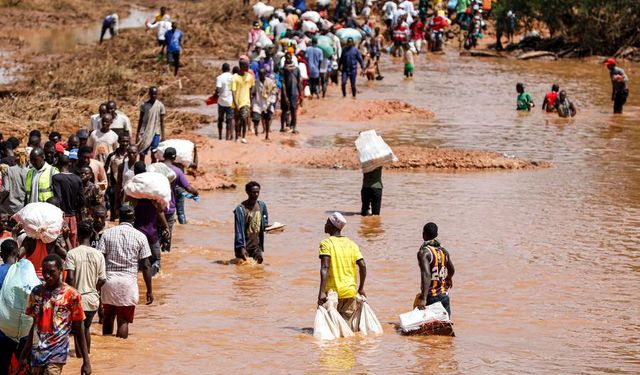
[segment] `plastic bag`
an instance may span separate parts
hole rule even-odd
[[[397,161],[398,159],[393,153],[391,149],[380,136],[378,136],[375,130],[370,130],[361,132],[355,143],[359,155],[359,159],[363,172],[370,172],[388,163]]]
[[[318,32],[318,28],[317,24],[311,21],[307,20],[306,20],[302,22],[302,31],[305,32],[314,33]]]
[[[344,319],[337,310],[338,301],[338,297],[336,292],[331,289],[328,293],[327,301],[325,302],[324,306],[328,313],[331,322],[336,328],[339,334],[338,337],[349,337],[354,336],[354,334],[348,323]]]
[[[163,155],[166,148],[172,147],[176,149],[176,162],[182,164],[186,167],[190,166],[194,161],[194,153],[195,147],[194,143],[188,140],[176,139],[161,141],[155,151],[156,159],[159,160],[163,160]]]
[[[29,296],[33,288],[41,284],[36,274],[33,264],[25,258],[10,266],[0,292],[0,330],[8,337],[17,342],[23,337],[27,336],[33,322],[33,318],[24,314]]]
[[[272,6],[267,5],[262,2],[258,1],[253,7],[253,11],[255,16],[259,18],[265,17],[266,18],[270,17],[274,12],[274,7]]]
[[[321,17],[319,13],[315,11],[308,11],[304,13],[303,13],[301,17],[302,20],[306,20],[310,21],[315,24],[316,23],[317,23],[320,21]]]
[[[318,306],[316,313],[314,324],[314,331],[313,335],[316,339],[325,340],[333,340],[339,337],[339,333],[336,328],[333,324],[326,309],[322,306]]]
[[[127,183],[124,188],[125,194],[133,198],[140,199],[150,199],[159,203],[163,209],[169,205],[171,198],[171,189],[169,181],[165,175],[155,172],[145,172],[134,176]]]
[[[382,334],[383,330],[382,326],[371,308],[367,302],[365,297],[358,295],[357,300],[358,306],[354,315],[354,317],[351,323],[351,327],[354,332],[360,332],[365,335],[372,334]]]
[[[153,163],[147,166],[146,169],[147,172],[154,172],[162,174],[167,177],[167,179],[171,182],[173,182],[177,177],[176,173],[166,164],[162,162],[156,162],[158,163]]]
[[[423,325],[434,322],[450,323],[450,319],[446,310],[440,302],[436,302],[436,303],[429,305],[423,310],[416,308],[413,311],[400,315],[400,327],[403,332],[407,332],[419,330]]]
[[[63,222],[63,212],[57,207],[51,204],[44,202],[36,202],[28,204],[12,217],[17,223],[21,224],[28,236],[46,243],[50,243],[56,240],[61,233]]]
[[[360,42],[362,38],[362,34],[357,30],[352,28],[344,28],[337,31],[336,32],[336,36],[340,39],[341,43],[346,45],[346,44],[349,38],[353,39],[356,45]]]

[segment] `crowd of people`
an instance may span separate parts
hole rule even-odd
[[[1,246],[0,285],[11,282],[11,266],[29,263],[40,283],[32,288],[24,314],[34,318],[28,334],[12,338],[0,331],[0,372],[7,373],[14,355],[22,367],[28,365],[35,374],[60,374],[66,361],[72,333],[76,356],[83,359],[82,373],[90,374],[91,325],[97,314],[104,334],[127,339],[139,297],[138,273],[142,273],[146,289],[146,304],[154,303],[153,278],[160,270],[162,253],[171,251],[171,239],[176,216],[181,224],[185,224],[184,199],[198,196],[198,192],[189,182],[184,171],[197,166],[178,163],[176,149],[171,147],[155,152],[165,137],[166,108],[158,98],[159,89],[153,85],[140,106],[136,128],[113,100],[100,104],[96,113],[87,119],[87,126],[65,137],[55,130],[45,135],[33,129],[24,140],[13,134],[6,139],[0,133],[0,234]],[[297,110],[307,99],[325,98],[330,81],[340,85],[343,97],[356,96],[358,71],[370,80],[382,80],[379,63],[382,51],[403,57],[405,77],[414,76],[414,54],[423,53],[423,40],[432,52],[442,48],[444,31],[452,24],[451,18],[471,33],[482,30],[482,1],[459,0],[453,9],[444,2],[419,1],[417,12],[411,0],[385,2],[338,0],[332,15],[326,1],[319,1],[315,10],[307,10],[305,1],[295,1],[278,9],[253,8],[258,17],[248,34],[246,54],[240,56],[237,67],[222,64],[211,100],[218,105],[218,138],[246,143],[247,132],[269,138],[270,126],[279,103],[281,132],[299,133]],[[348,221],[339,213],[332,213],[324,224],[327,237],[319,245],[320,269],[319,306],[326,301],[328,290],[335,290],[339,296],[338,310],[347,321],[354,315],[357,294],[365,296],[366,265],[357,245],[341,233]],[[438,301],[451,314],[448,292],[455,271],[450,255],[438,240],[438,226],[430,222],[423,227],[423,243],[417,255],[421,276],[421,290],[414,305],[422,309]],[[253,180],[244,187],[248,197],[234,209],[234,252],[237,259],[263,261],[264,236],[270,225],[267,205],[259,199],[261,186]],[[65,224],[57,240],[47,243],[29,236],[13,216],[29,204],[46,202],[62,210]],[[125,192],[127,183],[156,163],[161,163],[176,176],[170,183],[171,197],[166,208],[153,199],[134,198]],[[148,27],[156,30],[160,58],[166,57],[178,76],[183,35],[164,7]],[[361,215],[379,215],[382,195],[382,167],[363,175]],[[576,115],[577,107],[555,83],[543,101],[542,109],[568,118]],[[611,73],[615,113],[620,113],[628,95],[628,78],[612,58],[605,62]],[[518,82],[517,110],[531,110],[535,105],[532,95]],[[118,17],[112,13],[103,22],[100,42],[107,31],[116,36]]]
[[[131,122],[113,100],[100,104],[96,114],[87,119],[87,126],[66,137],[54,130],[45,136],[40,130],[32,130],[28,135],[26,145],[18,136],[0,137],[0,234],[3,263],[0,267],[0,287],[17,275],[7,271],[17,262],[27,262],[32,265],[33,276],[44,282],[32,289],[25,314],[34,318],[30,333],[21,337],[8,337],[0,331],[1,373],[7,373],[13,354],[23,365],[30,364],[33,373],[50,374],[60,373],[67,356],[70,335],[74,333],[76,354],[84,359],[83,373],[90,373],[90,328],[94,317],[99,310],[103,334],[126,338],[138,301],[138,271],[142,272],[147,289],[146,303],[153,303],[152,277],[159,272],[161,253],[171,251],[171,235],[177,212],[180,223],[185,223],[184,197],[198,197],[198,191],[190,185],[184,171],[196,165],[182,165],[176,161],[177,150],[169,146],[162,152],[153,153],[165,136],[164,120],[165,108],[158,98],[158,88],[150,87],[148,99],[141,104],[135,138]],[[127,194],[124,187],[136,175],[145,172],[149,166],[160,163],[171,170],[176,177],[170,183],[171,199],[165,208],[152,199],[135,199]],[[30,204],[43,202],[58,207],[63,214],[64,223],[58,238],[49,244],[37,237],[31,237],[15,216]],[[145,164],[150,152],[152,164]],[[35,331],[39,340],[32,340]]]

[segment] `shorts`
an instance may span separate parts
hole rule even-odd
[[[227,107],[218,105],[218,121],[222,121],[220,120],[226,121],[227,126],[231,126],[232,121],[233,117],[233,111],[231,107]]]
[[[244,106],[240,108],[235,110],[235,115],[237,119],[242,119],[246,120],[249,118],[249,114],[250,110],[249,106]]]
[[[404,73],[405,75],[411,73],[413,73],[414,69],[414,65],[412,64],[405,64],[404,69]]]
[[[166,45],[166,44],[165,40],[163,40],[157,39],[157,42],[158,46],[162,47]]]
[[[133,323],[135,310],[135,306],[116,306],[107,304],[103,304],[103,306],[105,321],[109,317],[116,317],[121,319],[129,323]]]
[[[84,326],[85,330],[89,329],[92,323],[94,317],[97,312],[97,310],[95,311],[84,311],[85,315]]]
[[[168,60],[167,58],[168,64],[169,64],[175,67],[179,67],[180,65],[180,52],[169,52],[168,55]]]
[[[338,299],[338,304],[336,309],[349,325],[357,308],[357,301],[355,297],[353,298]]]
[[[257,112],[252,112],[252,119],[254,122],[258,122],[261,120],[267,121],[271,120],[272,116],[272,112],[268,110],[261,113]]]
[[[48,363],[43,366],[32,366],[31,370],[31,374],[38,375],[58,375],[62,374],[62,371],[65,364],[63,363]]]
[[[145,155],[151,150],[155,150],[158,146],[160,142],[160,136],[161,135],[158,134],[154,135],[151,145],[147,148],[141,152],[139,152],[143,155]]]

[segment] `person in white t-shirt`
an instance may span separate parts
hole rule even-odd
[[[101,117],[108,111],[106,103],[101,103],[103,104],[100,104],[98,113],[91,116],[90,121],[90,122],[87,127],[88,132],[92,132],[92,131],[100,128],[101,126]]]
[[[108,111],[112,116],[113,121],[111,127],[111,128],[117,135],[121,135],[125,134],[131,136],[132,134],[132,127],[130,119],[123,112],[119,110],[115,101],[108,101],[107,106]]]
[[[92,132],[87,141],[87,145],[93,149],[94,159],[104,163],[109,155],[118,147],[118,136],[114,131],[110,129],[113,119],[110,113],[106,113],[102,118],[101,128]]]
[[[232,126],[233,116],[232,104],[233,100],[231,88],[232,75],[230,71],[230,67],[228,63],[224,63],[222,66],[222,72],[216,79],[216,93],[218,97],[218,115],[217,122],[219,137],[220,141],[222,138],[222,126],[223,122],[226,122],[225,140],[232,140],[233,138]]]

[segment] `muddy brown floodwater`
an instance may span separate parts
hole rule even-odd
[[[172,254],[164,255],[162,272],[154,281],[156,301],[152,306],[140,306],[128,341],[94,335],[92,358],[94,373],[228,373],[372,373],[563,374],[596,373],[636,374],[640,372],[640,133],[639,108],[640,76],[637,66],[625,66],[631,78],[631,98],[623,116],[612,116],[607,71],[599,64],[569,60],[546,62],[460,58],[454,50],[442,56],[419,58],[414,81],[401,80],[400,62],[384,61],[384,80],[365,90],[362,96],[369,99],[396,98],[435,112],[435,125],[400,123],[384,136],[391,145],[439,146],[494,150],[524,158],[551,161],[554,168],[528,171],[467,173],[385,173],[382,217],[347,216],[346,234],[359,244],[369,267],[366,288],[370,304],[386,327],[384,336],[362,337],[318,343],[307,331],[313,324],[319,276],[317,250],[328,211],[358,212],[360,173],[347,170],[315,170],[281,167],[241,170],[241,183],[256,178],[263,186],[261,198],[268,204],[271,220],[287,223],[286,232],[267,236],[264,266],[227,266],[216,263],[233,257],[233,207],[244,198],[243,189],[206,193],[199,204],[187,203],[190,225],[177,227]],[[414,295],[419,291],[419,271],[414,256],[420,244],[421,225],[430,220],[436,221],[457,270],[451,295],[456,337],[400,337],[389,323],[398,321],[398,314],[410,311]],[[539,109],[545,90],[557,81],[578,105],[578,117],[564,121]],[[517,81],[525,82],[539,107],[530,113],[516,113],[514,88]],[[344,144],[353,137],[347,126],[335,136],[313,141]],[[72,360],[69,367],[77,369],[80,361]]]

